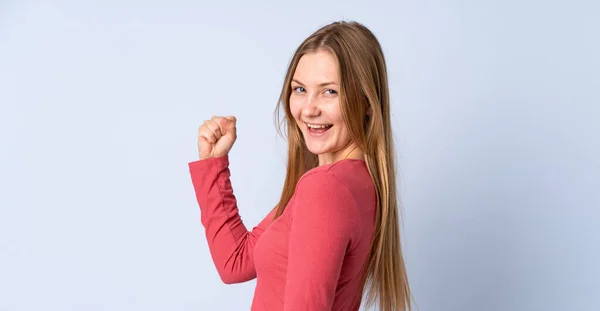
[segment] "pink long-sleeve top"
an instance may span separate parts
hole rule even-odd
[[[376,193],[365,162],[361,160],[347,159],[314,168],[303,175],[298,183],[294,194],[282,215],[273,222],[274,209],[257,225],[249,231],[241,219],[231,183],[228,155],[189,162],[189,168],[211,256],[222,281],[228,284],[244,282],[257,278],[251,310],[256,311],[268,310],[303,311],[338,310],[359,310],[362,294],[362,280],[372,243],[376,204]]]

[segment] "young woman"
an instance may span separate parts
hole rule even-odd
[[[335,22],[316,31],[299,46],[289,65],[276,111],[277,115],[283,107],[288,143],[288,158],[286,178],[278,205],[250,232],[241,220],[230,180],[228,154],[236,140],[236,117],[212,117],[199,127],[199,145],[200,160],[188,163],[212,258],[223,282],[230,284],[258,278],[251,310],[358,310],[366,289],[368,306],[376,302],[381,311],[411,310],[411,296],[399,236],[399,214],[396,193],[395,169],[386,65],[380,44],[371,31],[357,22]]]

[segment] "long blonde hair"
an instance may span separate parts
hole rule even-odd
[[[307,149],[303,136],[290,111],[289,100],[291,92],[291,81],[300,58],[305,54],[322,50],[331,52],[338,60],[340,83],[340,109],[351,138],[365,154],[365,160],[377,193],[377,206],[375,232],[371,252],[365,270],[363,289],[367,288],[367,306],[377,303],[380,310],[384,311],[401,310],[411,310],[411,294],[401,248],[400,231],[400,214],[396,186],[395,156],[390,117],[390,105],[386,64],[380,44],[374,34],[362,24],[355,22],[338,21],[322,27],[303,41],[296,51],[289,65],[274,115],[279,119],[281,107],[285,110],[285,114],[279,122],[279,134],[282,125],[286,125],[288,145],[287,171],[283,189],[274,219],[281,215],[294,193],[296,185],[302,175],[318,165],[318,157]]]

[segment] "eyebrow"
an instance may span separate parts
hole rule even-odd
[[[320,87],[334,84],[338,84],[332,81],[327,81],[329,82],[324,82],[317,85],[320,86]],[[292,81],[297,83],[301,85],[305,85],[303,83],[295,79],[292,80]]]

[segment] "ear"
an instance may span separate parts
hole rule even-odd
[[[369,107],[366,114],[369,116],[372,116],[372,107]]]

